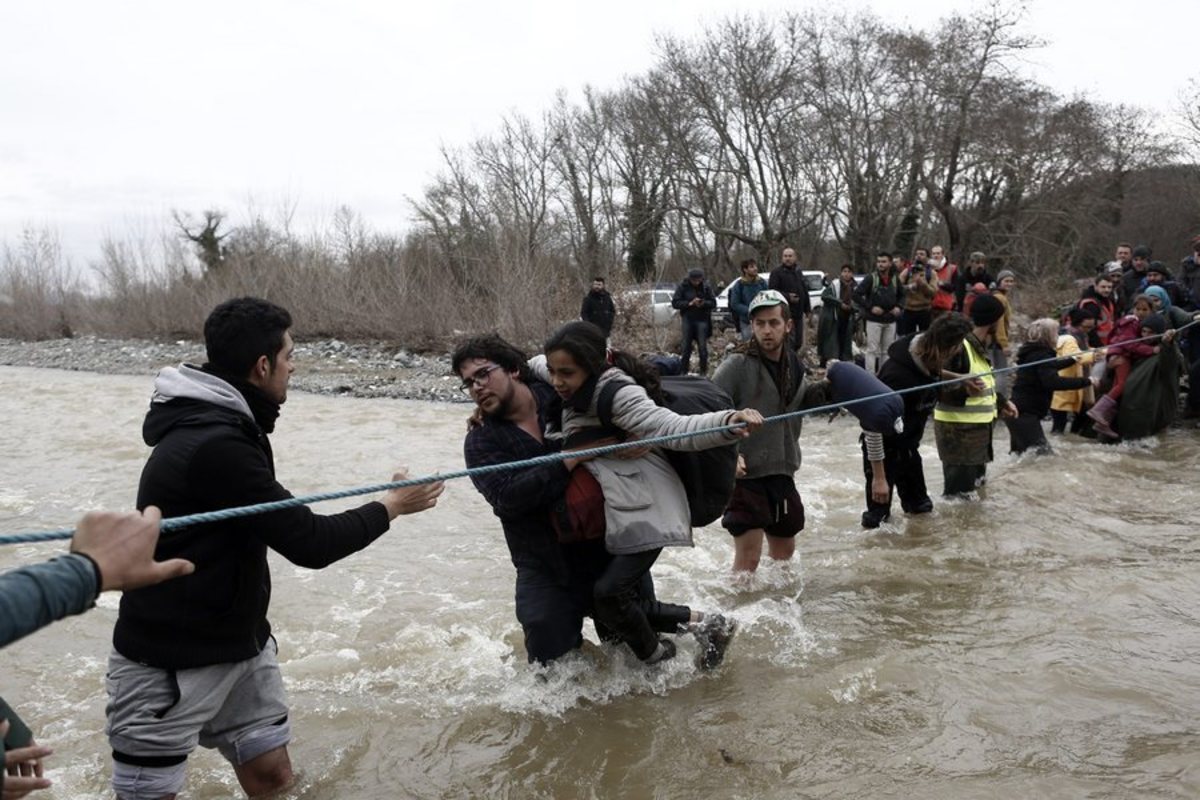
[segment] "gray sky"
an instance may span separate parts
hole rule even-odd
[[[67,254],[80,266],[97,256],[102,236],[152,236],[164,228],[172,208],[191,211],[222,207],[236,223],[253,207],[270,217],[294,204],[299,228],[324,224],[338,205],[349,205],[377,229],[402,230],[410,223],[406,196],[417,196],[439,167],[439,145],[459,146],[494,129],[501,115],[515,110],[535,117],[562,87],[576,96],[584,83],[606,88],[646,69],[653,60],[655,33],[688,34],[728,13],[802,9],[805,5],[736,0],[606,0],[602,3],[526,2],[368,2],[364,0],[209,0],[201,4],[162,0],[43,0],[5,3],[0,20],[0,240],[12,242],[26,226],[56,229]],[[1085,92],[1102,100],[1138,104],[1167,115],[1188,78],[1200,76],[1200,43],[1193,0],[1037,0],[1031,7],[1027,29],[1048,42],[1027,64],[1038,79],[1063,93]],[[887,20],[923,27],[967,3],[945,0],[844,2],[843,9],[868,8]]]

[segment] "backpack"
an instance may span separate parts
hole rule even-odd
[[[736,477],[738,446],[736,441],[729,444],[699,451],[684,452],[666,449],[664,453],[681,480],[686,491],[692,527],[701,527],[709,524],[721,517],[732,496]],[[694,375],[661,376],[664,399],[661,405],[681,415],[686,415],[734,409],[733,402],[727,393],[709,379]],[[597,413],[603,426],[613,429],[612,412],[613,399],[618,390],[628,383],[609,380],[601,390],[597,402]]]

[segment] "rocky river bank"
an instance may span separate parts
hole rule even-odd
[[[291,385],[294,390],[320,394],[378,398],[394,398],[457,402],[469,400],[458,389],[458,380],[451,374],[449,354],[435,355],[417,354],[391,344],[380,342],[348,343],[336,339],[296,343],[297,367]],[[96,372],[108,374],[154,375],[161,367],[205,361],[203,343],[191,341],[162,342],[81,336],[76,338],[35,341],[0,339],[0,365]]]

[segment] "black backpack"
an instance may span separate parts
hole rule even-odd
[[[687,452],[665,449],[665,455],[679,476],[686,490],[692,527],[701,527],[709,524],[721,517],[732,496],[736,475],[738,445],[736,441],[729,444],[698,451]],[[676,375],[660,377],[664,398],[662,405],[680,415],[687,415],[734,409],[733,402],[727,393],[709,379],[695,375]],[[597,402],[597,413],[603,426],[613,429],[612,408],[615,393],[628,383],[609,380],[601,390]]]

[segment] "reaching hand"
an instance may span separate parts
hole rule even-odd
[[[392,489],[387,491],[381,501],[388,510],[389,519],[393,519],[397,516],[418,513],[436,505],[437,499],[444,491],[444,481],[436,482]],[[407,468],[401,468],[392,477],[392,481],[402,481],[408,478]]]
[[[746,408],[736,412],[727,419],[726,424],[735,424],[739,422],[745,423],[745,427],[737,428],[732,431],[738,437],[744,438],[749,436],[760,428],[764,424],[764,419],[759,411],[751,408]]]
[[[983,379],[977,376],[971,376],[964,381],[964,386],[966,391],[969,396],[980,396],[986,388],[986,384],[984,383]]]
[[[45,778],[42,759],[52,754],[52,750],[47,747],[42,747],[31,741],[28,746],[5,751],[5,767],[6,776],[3,781],[3,800],[16,800],[24,797],[34,791],[51,787],[51,781]],[[0,724],[0,741],[7,735],[9,728],[9,720],[2,720]]]
[[[79,523],[71,542],[70,551],[89,556],[98,566],[101,577],[100,591],[136,589],[192,573],[195,568],[191,561],[176,559],[160,562],[154,561],[154,552],[159,539],[161,512],[155,506],[148,506],[143,513],[88,512]]]

